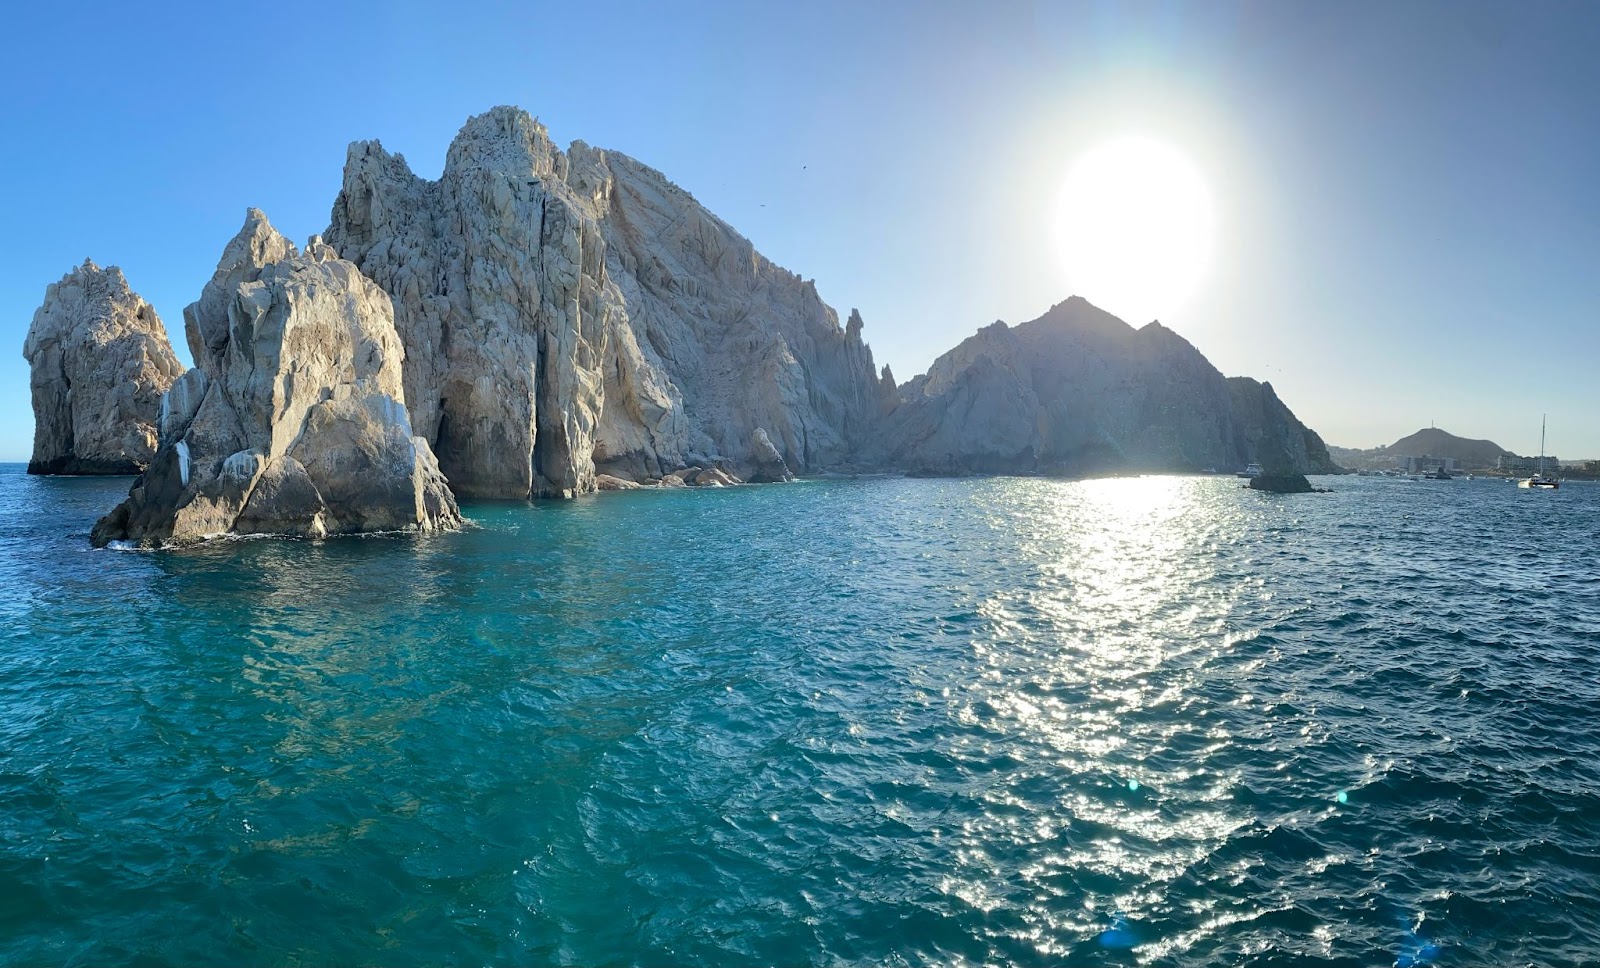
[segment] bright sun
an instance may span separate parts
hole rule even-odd
[[[1182,153],[1159,141],[1143,136],[1130,136],[1103,143],[1082,156],[1066,176],[1057,213],[1057,237],[1065,275],[1070,291],[1135,325],[1169,316],[1183,305],[1206,271],[1212,243],[1213,213],[1210,192],[1198,170]]]

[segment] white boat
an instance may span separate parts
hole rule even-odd
[[[1258,463],[1252,463],[1247,466],[1245,470],[1236,474],[1237,477],[1244,478],[1254,478],[1263,474],[1262,466]]]
[[[1550,490],[1559,489],[1559,481],[1556,476],[1544,473],[1545,431],[1545,417],[1541,419],[1541,444],[1538,470],[1531,478],[1520,480],[1518,484],[1519,488],[1528,489]]]

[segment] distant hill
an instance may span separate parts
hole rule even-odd
[[[1458,467],[1468,470],[1494,468],[1501,455],[1514,456],[1511,452],[1490,440],[1462,438],[1437,428],[1423,428],[1389,445],[1367,450],[1354,450],[1336,447],[1329,448],[1335,460],[1348,467],[1374,467],[1391,465],[1393,458],[1407,456],[1426,456],[1454,458]]]
[[[1437,428],[1423,428],[1383,449],[1391,456],[1427,456],[1454,458],[1459,467],[1470,469],[1495,467],[1500,456],[1514,456],[1512,452],[1489,440],[1462,438]]]

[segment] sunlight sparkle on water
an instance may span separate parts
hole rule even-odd
[[[1554,569],[1536,581],[1506,561],[1537,560],[1575,528],[1600,528],[1600,488],[1559,491],[1560,516],[1488,482],[1423,493],[1385,481],[1350,479],[1329,495],[1292,502],[1246,490],[1231,478],[860,480],[708,493],[627,494],[554,506],[473,505],[477,529],[416,540],[240,543],[173,556],[92,552],[82,538],[126,481],[37,479],[17,468],[0,479],[0,576],[10,588],[0,780],[16,862],[0,871],[0,898],[71,897],[71,907],[15,906],[0,921],[0,963],[127,962],[325,961],[327,952],[398,951],[419,962],[1113,964],[1600,964],[1600,901],[1580,874],[1595,850],[1597,656],[1580,635],[1600,617],[1600,590],[1578,570]],[[705,502],[726,499],[746,513],[710,513]],[[306,896],[340,901],[309,911]]]

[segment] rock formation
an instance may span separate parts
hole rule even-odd
[[[94,526],[92,542],[130,541],[147,546],[184,542],[226,534],[284,534],[305,536],[387,530],[429,530],[459,525],[459,511],[425,439],[412,434],[401,376],[402,351],[388,295],[315,237],[302,254],[274,230],[259,211],[251,210],[198,301],[185,310],[188,340],[198,365],[179,380],[163,400],[159,423],[159,450],[124,502]]]
[[[884,399],[855,313],[843,329],[811,284],[767,261],[738,233],[657,172],[623,155],[575,143],[566,154],[554,146],[543,126],[519,109],[501,107],[469,120],[451,146],[439,181],[423,180],[375,141],[351,145],[328,233],[329,241],[393,296],[398,333],[406,347],[405,390],[414,425],[432,444],[458,493],[476,497],[562,496],[595,488],[597,472],[638,480],[721,460],[753,474],[773,464],[755,432],[760,429],[788,468],[806,470],[850,460],[866,440]]]
[[[752,483],[772,483],[792,480],[794,476],[776,447],[764,429],[758,427],[752,434],[752,459],[755,469],[745,478]]]
[[[22,351],[30,364],[35,433],[29,474],[136,474],[144,469],[154,456],[161,396],[185,370],[173,353],[164,325],[151,306],[131,290],[118,267],[102,269],[88,260],[47,289],[44,303],[35,313]]]
[[[1270,386],[1250,380],[1227,380],[1188,342],[1156,322],[1137,330],[1075,296],[1038,319],[1012,328],[997,321],[937,359],[929,371],[901,388],[901,404],[885,419],[882,441],[888,464],[922,474],[1027,473],[1070,475],[1141,471],[1194,471],[1209,467],[1232,468],[1255,462],[1264,450],[1282,450],[1289,472],[1322,472],[1333,469],[1324,445],[1278,401]]]
[[[1319,490],[1313,487],[1305,476],[1300,474],[1259,474],[1251,477],[1247,486],[1251,489],[1269,492],[1286,494],[1315,492]]]
[[[1341,469],[1334,463],[1321,437],[1300,423],[1276,395],[1271,384],[1244,377],[1234,377],[1227,380],[1233,403],[1232,412],[1239,435],[1253,456],[1250,462],[1259,463],[1268,475],[1302,475],[1308,473],[1338,473]]]
[[[1296,419],[1266,383],[1223,377],[1190,343],[1155,322],[1138,330],[1074,297],[1029,324],[986,326],[903,387],[874,364],[859,311],[841,323],[810,282],[776,265],[664,175],[626,156],[576,142],[564,153],[526,112],[505,106],[469,119],[449,148],[440,179],[427,181],[375,141],[351,144],[327,236],[300,253],[254,210],[184,320],[196,369],[181,377],[156,317],[114,271],[85,266],[51,289],[27,343],[40,428],[35,470],[147,469],[124,503],[97,526],[94,539],[163,543],[231,532],[307,534],[451,526],[460,519],[451,492],[478,499],[571,496],[585,491],[782,481],[819,470],[902,470],[921,474],[1182,471],[1272,463],[1272,475],[1335,471],[1323,442]]]

